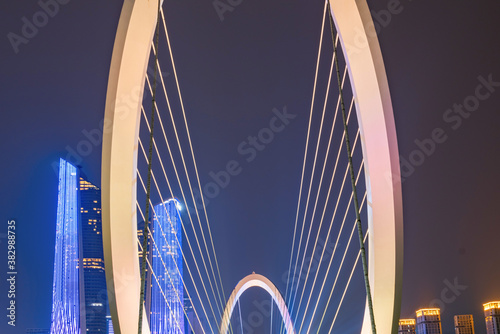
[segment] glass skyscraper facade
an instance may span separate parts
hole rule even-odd
[[[59,170],[59,180],[54,269],[52,314],[50,334],[107,334],[106,318],[107,296],[103,254],[100,189],[85,179],[75,167],[61,158]]]
[[[80,209],[80,216],[82,228],[82,253],[83,263],[84,293],[86,316],[86,334],[106,334],[107,330],[106,321],[107,294],[103,250],[102,231],[101,208],[101,192],[99,188],[86,180],[80,174],[79,183]]]
[[[78,174],[78,169],[62,159],[60,161],[56,230],[53,287],[53,297],[50,334],[79,334],[85,316],[80,314],[80,294],[82,278],[80,255],[81,254],[79,238],[79,223]]]
[[[150,245],[152,257],[152,265],[153,271],[157,278],[151,276],[151,301],[150,326],[152,334],[184,334],[184,314],[183,310],[184,296],[182,277],[182,256],[181,252],[182,244],[182,239],[181,220],[179,212],[180,204],[176,199],[169,199],[163,203],[159,204],[154,207],[154,213],[152,237],[153,241]]]

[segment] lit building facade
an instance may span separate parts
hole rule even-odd
[[[399,322],[398,330],[398,334],[416,334],[416,323],[415,319],[400,319]]]
[[[441,322],[440,313],[440,308],[430,308],[428,309],[421,309],[416,311],[416,317],[417,315],[416,324],[416,334],[442,334]]]
[[[474,317],[470,314],[466,315],[455,315],[454,318],[455,334],[475,334],[473,318]]]
[[[181,251],[182,247],[182,239],[181,220],[179,212],[180,204],[176,199],[169,199],[163,203],[159,204],[154,207],[154,213],[151,249],[152,259],[152,267],[156,277],[151,277],[151,299],[150,326],[152,334],[184,334],[184,314],[183,303],[184,299],[182,275],[183,272]]]
[[[106,318],[107,296],[103,250],[102,231],[101,208],[101,192],[99,188],[86,180],[80,174],[79,183],[80,209],[80,216],[82,228],[82,248],[85,304],[86,316],[86,334],[106,334],[107,330],[106,325]]]
[[[80,229],[78,187],[78,169],[62,159],[60,159],[58,197],[54,265],[51,323],[50,334],[80,334],[80,328],[85,328],[85,310],[80,307],[81,298],[83,299],[81,292],[83,288],[83,272],[80,270],[81,266]]]
[[[101,211],[101,196],[100,189],[85,179],[77,168],[64,160],[60,159],[55,251],[54,268],[52,313],[50,334],[107,334],[106,317],[107,295],[103,253]]]
[[[490,302],[483,305],[484,309],[485,318],[487,334],[500,334],[500,301],[496,301],[494,302]]]

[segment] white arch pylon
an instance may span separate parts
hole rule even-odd
[[[348,67],[349,76],[354,95],[363,151],[367,192],[369,236],[368,247],[369,275],[375,313],[375,322],[379,333],[397,333],[401,301],[403,262],[403,223],[401,182],[396,131],[387,77],[374,23],[366,0],[328,0]],[[104,252],[110,312],[116,334],[136,334],[139,313],[140,270],[137,258],[137,218],[136,205],[138,136],[145,78],[157,17],[157,1],[124,0],[114,46],[109,76],[103,134],[102,161],[102,217]],[[366,312],[361,334],[371,333],[370,320]],[[143,334],[150,333],[148,323],[143,321]]]
[[[252,273],[241,280],[237,285],[229,298],[225,308],[220,326],[219,334],[227,334],[232,313],[241,295],[248,289],[254,287],[259,287],[265,290],[272,298],[274,302],[278,307],[280,313],[284,323],[285,323],[286,334],[294,334],[296,333],[287,307],[281,294],[274,284],[264,276],[258,274]]]

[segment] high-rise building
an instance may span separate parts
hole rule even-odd
[[[474,317],[470,314],[466,315],[454,315],[455,334],[475,334],[474,327],[473,318]]]
[[[102,233],[100,189],[86,180],[77,168],[61,158],[59,170],[59,186],[54,267],[52,315],[50,334],[76,334],[80,333],[95,334],[107,334],[106,321],[107,293],[104,266]]]
[[[88,181],[80,173],[79,184],[80,208],[80,215],[82,230],[82,248],[85,304],[86,316],[86,334],[106,334],[106,318],[107,296],[103,249],[102,232],[101,207],[101,192],[99,188]]]
[[[84,328],[85,322],[85,310],[80,307],[83,286],[83,273],[80,269],[82,265],[81,256],[81,237],[79,220],[78,171],[76,167],[61,159],[59,169],[59,176],[58,199],[56,229],[53,287],[51,323],[50,334],[80,334],[80,328]]]
[[[500,301],[494,301],[496,302],[491,302],[484,304],[483,303],[487,333],[488,334],[500,334]]]
[[[442,334],[441,322],[440,313],[440,308],[429,308],[427,309],[421,309],[416,311],[417,318],[416,321],[416,334]]]
[[[170,199],[162,203],[154,206],[154,214],[151,249],[152,257],[152,266],[154,275],[151,279],[151,305],[150,326],[152,334],[183,334],[184,330],[184,311],[183,307],[184,299],[184,293],[182,277],[183,268],[181,251],[182,247],[182,236],[180,211],[180,203],[175,199]]]
[[[416,324],[415,319],[400,319],[399,322],[398,330],[398,334],[415,334],[416,332]]]

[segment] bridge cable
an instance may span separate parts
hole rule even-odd
[[[328,276],[329,278],[332,263],[336,253],[338,249],[340,238],[343,234],[348,212],[351,206],[353,197],[352,192],[344,214],[339,232],[338,232],[334,247],[329,261],[326,273],[323,277],[323,279],[320,290],[318,295],[321,296],[323,292]],[[353,237],[354,230],[356,226],[355,221],[352,230],[343,254],[341,262],[337,271],[333,285],[330,290],[333,291],[334,290],[341,272],[344,262],[346,256]],[[309,297],[301,324],[301,328],[302,328],[309,305],[313,290],[315,286],[319,271],[317,270],[315,276],[312,289]],[[319,301],[319,297],[315,303],[309,326],[307,331],[309,331],[312,324],[312,320],[316,313],[318,307]],[[331,227],[334,221],[333,222],[333,217],[329,228],[327,239],[327,241],[329,237],[331,232]],[[321,256],[320,263],[323,261],[324,249]],[[356,182],[358,181],[361,174],[361,171],[358,175]],[[364,199],[360,207],[362,208],[364,204]],[[326,307],[324,312],[326,312],[327,307]],[[362,161],[361,168],[363,165]]]
[[[139,311],[138,330],[138,334],[142,334],[143,311],[144,303],[145,280],[146,264],[148,240],[149,204],[150,192],[152,161],[152,155],[154,120],[156,89],[156,80],[158,68],[155,61],[154,79],[152,99],[151,124],[150,139],[149,145],[148,166],[147,188],[146,195],[146,210],[145,214],[147,221],[145,220],[144,234],[141,269],[141,283],[140,292]],[[158,0],[158,9],[155,33],[155,42],[158,47],[159,39],[159,31],[160,25],[159,21],[161,5],[160,4],[160,0]],[[155,53],[155,60],[159,56]]]
[[[355,181],[355,177],[352,160],[352,156],[348,132],[345,110],[338,62],[338,58],[336,56],[336,67],[337,77],[341,99],[341,106],[344,125],[345,138],[350,172],[356,218],[357,227],[360,247],[363,270],[366,291],[371,324],[372,330],[372,334],[376,334],[376,328],[371,291],[368,274],[368,268],[366,254],[363,237],[363,232],[361,223],[360,210],[357,194]],[[327,0],[328,4],[329,17],[334,54],[337,55],[337,47],[335,46],[333,22],[333,19],[329,2]]]
[[[183,252],[178,239],[176,239],[183,259],[185,263],[192,282],[197,295],[201,301],[201,298],[195,281],[193,277],[188,263]],[[170,245],[166,239],[165,234],[161,225],[159,225],[161,234],[167,245]],[[145,191],[145,186],[142,178],[139,172],[137,172],[141,185]],[[153,171],[152,176],[153,180],[156,186],[156,189],[159,190],[154,173]],[[202,302],[201,306],[205,315],[208,320],[208,315]],[[140,146],[144,154],[145,152],[142,144],[140,140],[139,142]],[[150,199],[150,204],[152,208],[154,214],[156,215],[154,208]],[[168,219],[172,229],[174,229],[171,219]],[[189,292],[185,286],[188,297],[191,299]],[[160,192],[160,197],[163,204],[163,197]],[[194,311],[197,316],[196,309],[193,304]],[[205,288],[208,300],[210,298]],[[141,211],[139,207],[140,214],[144,217]],[[169,216],[168,212],[165,207],[164,209]],[[177,271],[180,272],[180,271],[176,264]],[[186,239],[189,245],[189,240],[187,237]],[[184,227],[183,228],[184,234],[186,234]],[[163,263],[163,258],[162,258],[160,254],[160,257]],[[181,226],[183,226],[182,219],[181,221]],[[198,267],[198,273],[201,277]],[[181,280],[184,282],[183,278],[181,276]],[[211,328],[211,324],[209,323],[209,324]],[[173,257],[173,254],[170,255]],[[202,282],[203,285],[203,279]]]
[[[335,205],[334,210],[329,226],[326,238],[327,241],[330,237],[330,236],[337,214],[346,183],[347,177],[349,171],[348,166],[345,171],[338,197]],[[316,272],[309,294],[300,327],[301,328],[305,319],[305,315],[309,306],[310,301],[312,297],[321,265],[326,249],[326,240],[325,244],[322,250],[320,259],[319,260],[318,266],[315,270]],[[333,258],[339,242],[340,236],[342,233],[348,210],[351,204],[352,198],[348,202],[344,216],[335,245],[333,253],[331,256]],[[305,282],[303,286],[302,293],[300,301],[301,303],[303,299],[303,294],[305,291],[307,281],[310,271],[311,266],[309,266]],[[325,277],[329,276],[330,267],[328,267]],[[329,199],[333,178],[330,184],[330,186],[328,197]],[[316,243],[319,238],[319,234],[320,230],[317,231]],[[359,137],[359,131],[355,143],[354,148],[356,145],[357,140]],[[300,302],[299,307],[297,310],[297,315],[300,309]],[[358,179],[361,174],[361,169],[358,175]],[[315,254],[315,250],[311,254]],[[322,222],[325,217],[322,217]],[[323,209],[326,211],[326,208]]]
[[[152,241],[161,261],[170,281],[170,284],[175,292],[178,301],[183,305],[183,301],[181,300],[177,290],[175,286],[161,254],[155,240],[154,241],[153,235],[149,231],[149,235]],[[147,259],[148,268],[155,277],[158,287],[160,290],[166,301],[170,311],[170,314],[173,315],[173,312],[162,288],[160,284],[149,260]],[[184,307],[183,308],[184,314],[188,322],[190,328],[193,330],[193,327],[190,321],[186,311]],[[136,202],[137,206],[142,217],[145,223],[146,221],[143,213],[140,207],[138,202]],[[175,260],[173,252],[171,256],[174,261],[178,274],[180,271]],[[187,293],[189,298],[191,299],[189,293],[182,277],[180,276],[185,289]],[[141,252],[143,250],[142,246],[138,237],[137,240]],[[180,329],[180,326],[176,320],[178,329],[182,332],[184,331]],[[167,244],[167,247],[170,247],[163,233],[164,239]],[[156,213],[153,206],[153,213],[156,217]],[[193,307],[195,314],[197,314],[195,308]],[[198,320],[199,322],[199,317],[197,316]]]
[[[241,332],[242,334],[244,333],[243,328],[243,319],[241,313],[240,301],[238,298],[238,303],[239,315],[241,328]]]
[[[321,32],[318,52],[313,90],[310,112],[308,129],[303,162],[301,178],[298,200],[294,230],[291,253],[290,257],[288,273],[286,288],[285,293],[285,304],[287,299],[291,271],[297,231],[298,217],[300,208],[300,204],[302,195],[302,191],[305,169],[308,149],[309,141],[313,110],[319,68],[319,65],[321,53],[324,30],[326,14],[326,4],[323,12],[323,16]],[[292,282],[292,288],[295,280],[295,275],[293,275]],[[280,331],[282,333],[283,324],[281,324]],[[303,230],[303,226],[301,234],[302,236]]]
[[[180,189],[184,203],[186,203],[186,199],[176,166],[168,140],[166,134],[162,119],[157,105],[155,103],[155,106],[158,118],[163,134],[174,170]],[[188,206],[186,206],[189,219],[193,228],[194,235],[207,276],[212,292],[216,297],[216,294],[210,278],[210,274],[207,267],[203,253],[190,212]],[[154,141],[155,148],[160,161],[164,176],[169,188],[173,197],[173,192],[170,186],[162,160],[157,148],[156,143]],[[170,105],[163,80],[162,79],[162,84],[169,109],[172,121],[174,121],[171,111]],[[194,260],[198,270],[199,270],[195,255],[190,245],[189,239],[187,239]],[[207,293],[207,297],[215,319],[219,318],[216,317],[211,304],[210,300]],[[147,82],[151,92],[152,88],[149,80],[146,76]],[[180,152],[181,150],[180,142],[177,137],[177,142]],[[219,313],[221,313],[220,307],[218,303],[216,305]],[[186,165],[184,163],[185,171],[188,178]],[[160,70],[160,78],[163,77]],[[218,298],[215,298],[216,303]],[[201,278],[201,274],[199,271],[200,276]],[[187,233],[185,232],[187,238]],[[202,279],[203,286],[204,284]],[[159,69],[161,70],[161,66]],[[154,172],[153,177],[154,179]]]
[[[221,287],[223,300],[226,300],[221,276],[218,262],[213,241],[210,225],[206,208],[202,189],[198,171],[195,157],[191,139],[186,116],[184,105],[181,93],[177,74],[169,37],[165,21],[163,10],[161,10],[161,15],[163,22],[164,27],[171,60],[178,93],[183,116],[185,126],[189,144],[197,181],[201,196],[205,218],[207,223],[207,227],[214,256],[217,271],[219,278],[219,282]],[[202,236],[208,253],[208,247],[207,247],[203,229],[202,230]],[[211,257],[209,256],[210,267],[213,273]],[[217,284],[216,287],[220,297],[220,293]],[[195,211],[198,212],[198,211],[195,205]],[[194,195],[193,200],[194,202]],[[201,222],[200,227],[201,229]]]
[[[299,271],[299,275],[291,307],[292,311],[294,307],[298,290],[302,275],[302,271],[305,261],[305,257],[307,252],[314,219],[316,213],[320,192],[322,186],[330,149],[336,122],[340,101],[338,98],[337,103],[337,107],[335,111],[334,120],[330,133],[327,150],[325,156],[318,188],[316,192],[316,196],[312,214],[310,221],[308,233]],[[326,110],[328,99],[328,94],[330,90],[331,77],[333,69],[334,60],[332,59],[328,84],[323,109],[323,118]],[[323,216],[320,223],[312,254],[314,254],[316,248],[319,235],[322,226],[324,214],[326,209],[326,204],[328,201],[327,199],[323,211]],[[330,184],[330,190],[335,176],[339,160],[342,144],[339,148],[332,178]],[[314,176],[314,169],[311,177],[311,181],[309,185],[308,198],[303,224],[305,224],[307,211],[307,207],[309,203],[309,195],[312,189],[312,183]],[[306,278],[300,299],[298,309],[300,309],[302,298],[309,274],[309,270],[312,263],[310,261]],[[318,150],[322,131],[323,124],[321,124],[316,149],[316,154]],[[316,161],[316,155],[314,160]],[[328,199],[330,194],[328,193]],[[345,72],[344,77],[345,79]]]
[[[183,231],[186,236],[186,240],[194,260],[197,271],[200,278],[202,277],[194,252],[192,248],[191,243],[184,226],[184,225],[181,219],[181,224]],[[195,281],[192,275],[187,261],[185,257],[184,253],[180,247],[179,247],[183,258],[186,265],[195,289],[197,293],[198,297],[201,300]],[[152,178],[155,185],[158,193],[162,202],[164,202],[164,198],[159,188],[154,172],[152,172]],[[210,297],[207,290],[203,279],[201,279],[201,282],[208,300],[212,313],[215,317],[214,311],[210,301]],[[146,156],[144,148],[139,137],[139,144],[144,156]],[[173,194],[168,178],[166,179],[172,198]],[[201,305],[206,316],[208,320],[208,317],[205,308],[202,303]],[[139,178],[144,189],[144,184],[140,175],[140,173],[138,173]],[[164,173],[165,171],[160,157],[160,162],[162,166]],[[169,220],[172,228],[174,229],[171,220]],[[160,227],[162,234],[164,233],[160,225]],[[177,245],[180,245],[179,240]],[[211,293],[214,293],[213,288]],[[155,148],[157,148],[156,143],[155,144]],[[209,323],[210,327],[212,325]]]
[[[177,142],[177,145],[182,158],[184,168],[193,200],[194,201],[193,193],[189,179],[189,176],[182,152],[182,149],[175,124],[175,120],[173,116],[172,110],[164,82],[160,64],[158,63],[161,81],[166,101]],[[221,313],[224,306],[222,299],[220,298],[220,294],[216,295],[210,277],[208,270],[199,241],[197,233],[188,206],[186,206],[189,219],[190,220],[200,253],[207,275],[211,289],[214,291],[214,296],[220,299],[215,298],[216,305],[219,313]],[[161,116],[157,107],[157,113],[160,124],[169,153],[179,185],[184,202],[186,204],[186,199],[184,193],[175,163],[171,151],[170,147],[163,124]],[[205,244],[206,253],[210,260],[210,252],[206,246],[206,242]],[[212,273],[214,277],[214,284],[217,284],[217,279],[212,268]],[[199,215],[197,215],[199,225],[202,230],[201,221]],[[154,46],[152,51],[156,52]],[[148,85],[150,85],[149,80],[148,81]]]

